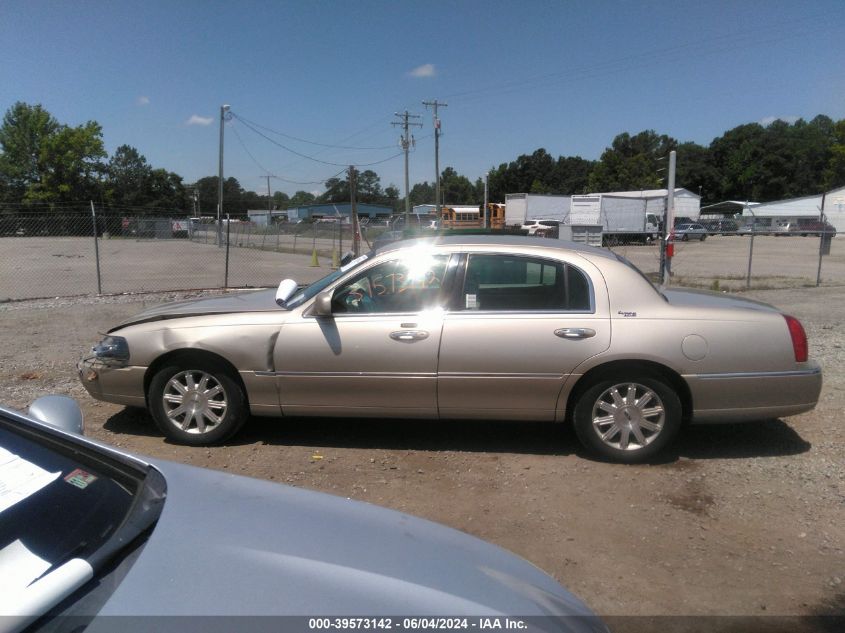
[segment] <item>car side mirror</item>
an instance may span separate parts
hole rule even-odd
[[[298,288],[298,283],[292,279],[285,279],[280,283],[276,292],[275,299],[276,303],[281,307],[285,307],[287,301],[291,298]]]
[[[333,293],[329,290],[320,292],[316,295],[313,307],[312,314],[318,317],[332,317],[332,301]]]
[[[78,435],[84,434],[84,420],[82,412],[77,402],[71,397],[59,395],[46,395],[35,400],[28,409],[29,416],[61,430]]]

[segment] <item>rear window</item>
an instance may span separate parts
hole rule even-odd
[[[470,255],[464,285],[463,308],[469,310],[496,311],[556,310],[563,311],[590,311],[592,306],[590,284],[585,274],[573,266],[559,261],[508,255]]]

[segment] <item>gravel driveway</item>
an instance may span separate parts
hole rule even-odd
[[[41,393],[66,393],[78,399],[85,413],[88,434],[131,451],[365,500],[438,521],[506,547],[545,569],[602,615],[804,615],[845,613],[845,476],[843,412],[845,405],[844,343],[845,286],[751,292],[747,295],[777,305],[802,320],[810,337],[811,355],[824,364],[825,382],[818,409],[802,416],[753,424],[690,428],[661,464],[628,466],[600,463],[583,456],[572,431],[555,424],[254,418],[228,447],[192,448],[165,443],[145,412],[91,400],[77,382],[73,364],[107,327],[149,305],[184,297],[187,293],[0,303],[0,402],[22,409]]]

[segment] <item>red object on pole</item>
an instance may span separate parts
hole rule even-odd
[[[674,255],[674,242],[672,236],[670,236],[666,243],[666,257],[671,259]]]

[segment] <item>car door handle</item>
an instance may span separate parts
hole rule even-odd
[[[390,338],[398,341],[409,342],[426,339],[429,335],[429,332],[421,330],[404,330],[400,331],[395,331],[390,333]]]
[[[555,330],[554,334],[559,337],[567,339],[583,339],[592,337],[596,335],[596,331],[589,328],[562,328]]]

